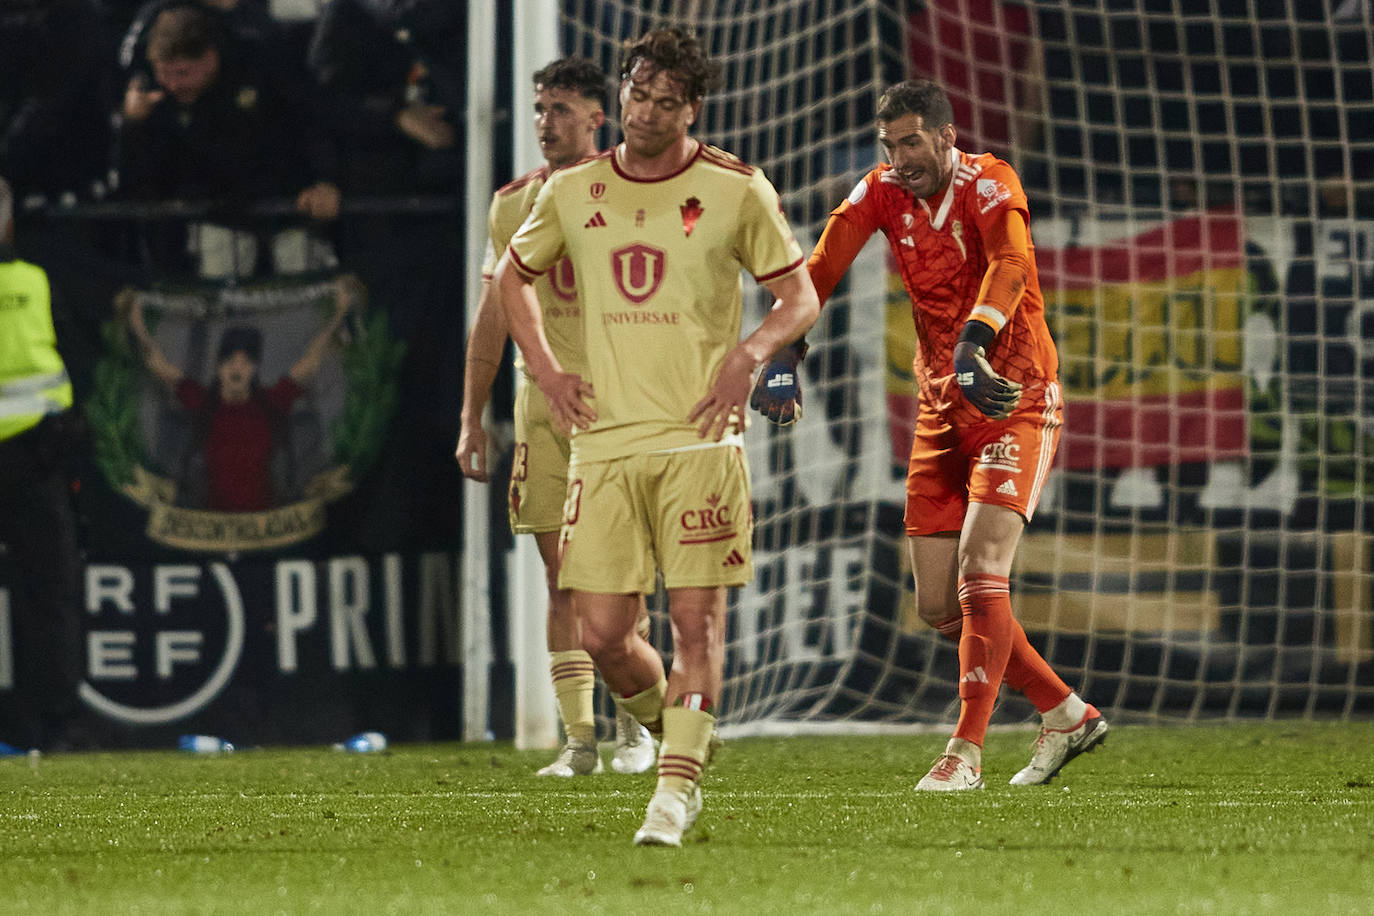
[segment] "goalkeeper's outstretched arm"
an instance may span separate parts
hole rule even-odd
[[[775,303],[758,328],[730,351],[706,396],[694,406],[688,420],[699,423],[699,434],[704,438],[719,439],[730,426],[742,427],[743,415],[753,373],[780,349],[801,338],[815,322],[821,305],[808,271],[800,267],[785,275],[764,284],[775,297]]]
[[[804,337],[800,337],[774,352],[759,375],[750,398],[750,406],[770,421],[781,426],[789,426],[802,418],[803,400],[800,365],[809,349]],[[808,260],[807,271],[817,296],[817,314],[871,234],[841,215],[832,215]]]

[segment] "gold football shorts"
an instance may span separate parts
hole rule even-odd
[[[736,441],[572,466],[560,542],[562,561],[559,587],[599,593],[653,593],[657,571],[662,571],[665,588],[739,586],[752,579],[752,517],[748,465],[742,447]]]
[[[522,378],[518,384],[514,407],[515,445],[508,495],[508,512],[511,529],[516,534],[551,532],[560,530],[567,489],[570,441],[558,431],[545,398],[533,382]]]

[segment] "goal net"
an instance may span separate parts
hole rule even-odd
[[[694,133],[766,170],[805,248],[817,238],[828,212],[878,159],[872,116],[881,88],[902,77],[931,76],[950,90],[963,150],[992,150],[1015,164],[1027,185],[1043,293],[1061,357],[1067,419],[1054,473],[1013,568],[1013,604],[1033,643],[1083,696],[1121,720],[1184,721],[1205,717],[1350,716],[1374,713],[1370,474],[1374,451],[1374,135],[1370,3],[1358,0],[1249,2],[936,0],[909,4],[844,0],[564,0],[560,50],[593,58],[615,74],[621,42],[665,21],[693,24],[725,67],[725,87],[708,98]],[[880,237],[866,248],[808,336],[805,419],[781,431],[756,418],[747,438],[755,494],[757,578],[733,596],[722,712],[728,732],[909,727],[950,723],[957,714],[957,650],[917,620],[901,522],[905,462],[915,410],[910,306]],[[1022,722],[1034,709],[1007,690],[994,722]],[[654,642],[671,653],[671,637],[659,595]],[[752,319],[770,304],[757,296]]]

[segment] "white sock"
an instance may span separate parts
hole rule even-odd
[[[945,754],[958,756],[976,770],[981,769],[981,747],[965,739],[951,737],[947,743]]]
[[[1056,706],[1042,714],[1042,723],[1047,728],[1058,730],[1066,730],[1074,728],[1081,723],[1087,711],[1087,705],[1075,692],[1071,692],[1066,699]]]

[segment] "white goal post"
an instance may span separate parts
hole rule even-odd
[[[614,72],[620,42],[666,20],[693,24],[726,68],[725,88],[709,97],[695,133],[766,170],[805,246],[816,238],[830,210],[877,159],[872,120],[877,94],[894,79],[931,75],[951,89],[963,149],[992,149],[1017,165],[1031,198],[1031,228],[1069,411],[1055,471],[1013,571],[1013,604],[1033,643],[1084,696],[1123,722],[1374,715],[1374,512],[1374,103],[1371,4],[1360,0],[1085,3],[1074,0],[697,0],[567,0],[545,6],[558,24],[558,52],[584,54]],[[825,729],[917,728],[951,722],[957,711],[957,652],[916,620],[902,534],[903,467],[913,413],[910,307],[880,243],[872,244],[824,311],[805,364],[806,418],[788,431],[755,422],[747,437],[755,490],[757,578],[732,598],[725,692],[718,705],[729,734]],[[1031,706],[1005,691],[995,723],[1027,721]],[[660,609],[653,638],[668,653],[671,639]],[[516,59],[517,76],[545,62]]]

